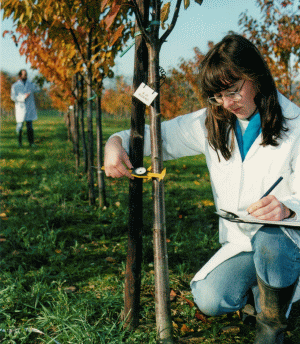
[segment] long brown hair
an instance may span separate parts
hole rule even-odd
[[[254,100],[261,117],[262,129],[262,146],[272,145],[277,146],[283,132],[289,130],[284,125],[284,119],[278,99],[275,83],[268,67],[258,49],[248,40],[242,36],[235,34],[231,34],[226,36],[208,52],[201,64],[200,80],[203,97],[205,99],[230,87],[240,79],[252,81],[256,88],[257,93]],[[208,132],[208,140],[210,145],[218,154],[221,153],[226,160],[230,159],[234,146],[234,131],[236,120],[236,116],[221,106],[215,106],[208,103],[208,113],[205,124]],[[232,140],[229,142],[230,133],[232,133]]]

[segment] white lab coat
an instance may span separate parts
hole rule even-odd
[[[20,80],[19,80],[13,84],[11,90],[11,98],[15,103],[15,110],[16,122],[19,123],[26,121],[33,121],[37,119],[37,115],[34,98],[34,92],[36,92],[36,88],[34,84],[27,80],[25,84]],[[25,94],[30,92],[30,94],[25,100]]]
[[[205,126],[206,108],[162,123],[163,156],[165,160],[204,153],[210,175],[216,210],[223,209],[245,215],[247,207],[258,200],[281,175],[284,179],[272,192],[280,201],[295,212],[298,219],[300,219],[300,108],[280,94],[279,99],[284,115],[288,119],[285,125],[290,129],[285,133],[278,147],[270,146],[264,147],[260,145],[262,136],[258,136],[248,152],[243,163],[239,151],[238,144],[235,137],[235,148],[231,158],[227,161],[219,154],[221,161],[219,162],[217,154],[210,146],[207,139],[207,132]],[[191,283],[205,278],[208,273],[225,260],[243,251],[252,251],[251,239],[261,226],[250,224],[239,224],[220,219],[219,226],[219,240],[222,245],[221,249],[210,259],[194,277]],[[286,235],[300,247],[300,230],[283,228]],[[122,144],[127,152],[129,148],[129,131],[125,131],[115,134],[122,138]],[[150,149],[149,126],[145,131],[145,155],[150,155]],[[298,286],[293,302],[300,299],[300,287]]]

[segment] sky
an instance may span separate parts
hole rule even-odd
[[[255,0],[204,0],[200,7],[194,0],[190,0],[190,6],[186,10],[182,7],[175,27],[169,36],[166,42],[163,43],[160,55],[160,66],[167,72],[170,68],[179,66],[180,58],[189,59],[194,56],[193,48],[198,47],[202,53],[206,53],[208,49],[207,42],[212,41],[216,44],[230,30],[241,33],[242,29],[238,26],[239,15],[247,10],[249,15],[260,20],[260,12]],[[8,19],[2,20],[3,12],[1,11],[1,42],[0,66],[1,70],[8,72],[16,75],[20,69],[26,68],[30,79],[38,72],[32,70],[30,64],[26,64],[26,58],[20,55],[18,49],[7,34],[3,39],[2,34],[5,30],[13,30],[13,25],[12,20]],[[132,48],[122,57],[117,57],[114,69],[115,75],[124,75],[130,77],[133,73],[134,48]],[[171,6],[177,2],[173,0],[171,0]],[[124,49],[132,42],[131,39]],[[174,12],[171,7],[171,14]]]

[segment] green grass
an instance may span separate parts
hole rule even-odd
[[[144,216],[142,278],[140,325],[134,333],[124,330],[121,316],[123,307],[124,274],[126,258],[128,207],[128,180],[106,179],[107,193],[109,205],[104,211],[88,204],[87,178],[81,170],[76,174],[72,145],[67,139],[67,131],[62,117],[53,112],[39,114],[39,120],[34,123],[37,148],[29,148],[24,132],[24,148],[17,148],[14,119],[3,121],[1,127],[1,180],[0,281],[0,343],[56,343],[108,343],[156,343],[152,233],[152,214],[151,183],[144,183]],[[188,302],[192,300],[189,285],[191,278],[219,247],[218,240],[217,222],[207,168],[203,155],[166,162],[167,172],[165,180],[166,218],[171,289],[181,293],[171,304],[175,340],[182,343],[190,337],[197,338],[189,343],[250,343],[255,331],[242,323],[237,315],[208,318],[205,323],[196,317],[197,309]],[[129,127],[129,120],[114,121],[108,118],[104,123],[104,139],[114,132]],[[289,332],[289,343],[299,343],[299,325],[296,317],[299,312],[295,306],[292,312],[293,330]],[[234,326],[231,331],[223,332],[223,328],[230,325]],[[30,328],[41,330],[44,334],[33,333]],[[144,165],[149,166],[150,162],[148,157]]]

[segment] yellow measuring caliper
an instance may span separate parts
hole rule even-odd
[[[149,180],[150,180],[153,178],[158,178],[160,182],[160,180],[164,179],[164,178],[166,174],[166,168],[163,169],[161,173],[154,173],[150,171],[152,171],[152,167],[151,166],[147,169],[144,167],[140,167],[133,169],[135,170],[130,171],[133,176],[139,178],[143,178]]]
[[[163,169],[161,173],[154,173],[150,171],[152,171],[152,167],[151,166],[147,169],[144,167],[139,167],[128,171],[132,174],[131,175],[137,178],[141,178],[143,179],[150,180],[153,178],[158,178],[160,182],[165,177],[166,173],[166,168]],[[104,166],[100,169],[105,170]]]

